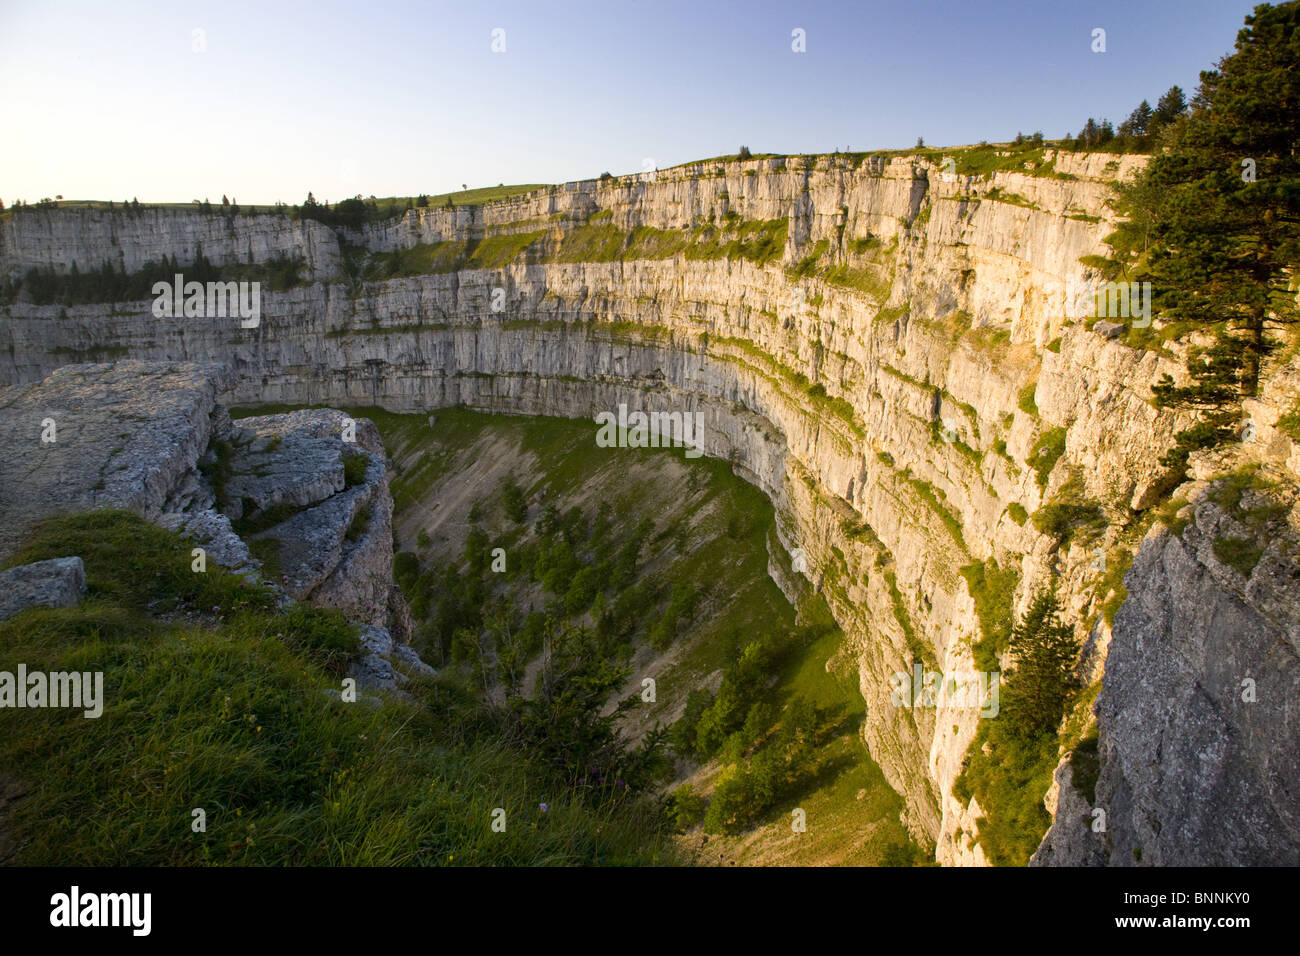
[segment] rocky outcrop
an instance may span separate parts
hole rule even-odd
[[[224,366],[126,361],[111,365],[79,365],[65,368],[34,385],[9,388],[0,393],[0,434],[33,450],[4,460],[0,520],[11,546],[21,540],[36,521],[51,514],[105,507],[127,508],[193,539],[210,562],[241,574],[262,576],[266,569],[248,545],[265,541],[278,572],[265,582],[289,599],[334,608],[364,627],[363,661],[357,674],[361,687],[396,689],[405,675],[428,670],[407,646],[395,643],[387,628],[391,620],[399,635],[410,636],[409,614],[392,590],[392,505],[381,438],[370,420],[352,420],[341,411],[322,409],[250,418],[234,423],[215,399],[232,380]],[[80,558],[72,557],[1,571],[0,620],[32,605],[64,606],[78,601],[87,588]],[[49,443],[40,442],[43,418],[55,422]]]
[[[1300,863],[1300,750],[1295,746],[1300,715],[1300,557],[1293,541],[1273,540],[1250,569],[1228,566],[1217,554],[1225,538],[1244,541],[1247,531],[1201,488],[1185,512],[1186,526],[1179,535],[1159,526],[1151,531],[1126,579],[1129,597],[1116,616],[1096,711],[1100,738],[1100,772],[1093,795],[1086,797],[1073,788],[1068,762],[1057,773],[1062,798],[1053,826],[1033,862],[1038,865],[1295,865]]]
[[[242,419],[221,436],[229,475],[221,484],[219,507],[232,518],[252,523],[247,540],[270,542],[281,574],[278,583],[293,599],[335,608],[352,618],[379,626],[387,624],[392,580],[392,506],[381,440],[373,423],[364,419],[356,422],[338,410],[316,409]],[[355,461],[349,478],[348,461]]]
[[[1111,181],[1131,174],[1143,158],[1044,153],[1041,165],[973,178],[917,157],[800,157],[694,164],[641,177],[572,183],[487,206],[419,209],[344,237],[383,263],[395,249],[480,255],[476,267],[367,281],[343,269],[282,293],[263,292],[262,325],[249,331],[228,319],[155,320],[147,302],[110,306],[8,306],[0,341],[0,381],[31,381],[75,355],[212,359],[230,364],[235,403],[331,404],[422,411],[462,403],[485,411],[587,417],[618,408],[701,413],[705,453],[731,461],[776,504],[780,545],[803,553],[805,574],[826,597],[856,655],[868,715],[863,736],[890,783],[905,798],[907,824],[946,863],[979,863],[976,808],[950,794],[980,717],[972,709],[898,707],[891,702],[891,678],[921,656],[945,673],[970,670],[979,621],[959,569],[991,558],[1020,572],[1017,611],[1042,582],[1056,580],[1067,614],[1095,650],[1090,667],[1109,669],[1096,551],[1116,559],[1120,528],[1164,491],[1160,455],[1188,419],[1154,406],[1149,386],[1161,373],[1182,374],[1178,351],[1138,351],[1077,315],[1070,285],[1095,277],[1081,260],[1106,253]],[[1098,508],[1108,522],[1095,541],[1065,545],[1024,518],[1059,497]],[[161,230],[124,233],[86,254],[109,259],[125,243],[133,260],[182,255],[186,243]],[[1253,419],[1283,459],[1300,460],[1275,426],[1298,389],[1264,387]],[[305,582],[348,562],[332,537],[311,542],[301,562]],[[279,502],[310,501],[334,480],[331,464],[322,477],[284,486]],[[0,243],[0,271],[16,275],[29,258],[22,233]],[[771,258],[752,253],[751,237],[775,227],[785,239]],[[250,479],[244,487],[255,509],[273,507],[267,483]],[[701,237],[692,255],[659,253],[679,233]],[[275,230],[255,216],[231,219],[238,246],[244,230]],[[329,237],[312,233],[313,261],[327,266]],[[331,528],[358,513],[343,491]],[[51,252],[43,264],[66,269],[70,261]],[[1111,647],[1128,640],[1118,618]],[[500,247],[528,252],[492,258]]]
[[[0,439],[7,453],[0,458],[0,559],[10,552],[36,520],[54,514],[108,507],[134,510],[151,518],[190,507],[204,497],[196,463],[207,445],[218,394],[234,381],[227,369],[219,364],[184,362],[151,363],[124,361],[111,365],[67,365],[34,384],[0,389]]]
[[[184,208],[148,206],[131,209],[124,205],[113,211],[85,206],[77,217],[64,216],[56,209],[32,207],[32,214],[0,220],[0,274],[10,278],[55,262],[68,269],[75,263],[83,273],[110,264],[115,271],[135,272],[147,262],[161,260],[164,255],[181,263],[193,262],[199,253],[215,265],[262,263],[280,256],[303,259],[305,275],[315,280],[336,274],[340,263],[338,245],[332,230],[313,221],[292,221],[280,216],[215,214],[202,215]]]
[[[0,622],[31,607],[46,607],[55,608],[72,606],[80,602],[86,592],[85,570],[80,557],[72,556],[30,563],[0,572]]]

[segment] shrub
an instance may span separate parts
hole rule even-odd
[[[677,832],[683,832],[703,822],[705,811],[705,803],[702,796],[695,793],[691,785],[683,784],[669,795],[666,805],[666,813],[670,826]]]
[[[1035,397],[1037,380],[1026,385],[1019,393],[1018,406],[1022,412],[1032,416],[1038,416],[1038,409],[1036,405]]]
[[[369,467],[369,456],[359,451],[343,455],[343,461],[345,480],[345,488],[350,488],[364,483],[366,479],[366,474]]]
[[[1053,594],[1040,593],[1012,632],[1009,644],[1014,667],[1001,677],[998,719],[982,720],[967,753],[965,766],[953,785],[953,794],[966,801],[973,795],[986,815],[979,820],[980,842],[991,862],[1001,866],[1025,866],[1052,822],[1041,802],[1057,763],[1059,726],[1067,707],[1079,688],[1074,673],[1078,650],[1071,627],[1059,621],[1059,606]]]
[[[527,505],[523,490],[511,479],[505,482],[502,491],[502,498],[506,516],[510,520],[518,524],[523,523],[527,516]]]
[[[1006,647],[1014,626],[1013,600],[1020,578],[1019,570],[1012,565],[1002,570],[995,559],[991,558],[983,563],[976,562],[959,569],[975,602],[982,638],[973,647],[973,657],[977,668],[986,671],[997,671],[999,656]]]
[[[1058,503],[1052,503],[1042,507],[1033,516],[1034,527],[1043,534],[1053,539],[1060,545],[1066,544],[1073,533],[1080,528],[1097,528],[1105,525],[1105,517],[1099,506]]]
[[[1048,430],[1041,435],[1031,451],[1028,464],[1035,472],[1039,489],[1045,489],[1051,473],[1065,450],[1066,432],[1065,428],[1057,427]]]

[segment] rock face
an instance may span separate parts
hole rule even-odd
[[[55,608],[71,606],[79,603],[86,593],[85,568],[80,558],[74,556],[31,563],[0,572],[0,622],[26,609],[39,606]]]
[[[0,389],[0,438],[7,453],[0,457],[0,559],[10,552],[34,521],[52,514],[108,507],[131,509],[154,519],[168,511],[181,511],[203,496],[196,464],[207,444],[218,393],[234,381],[227,370],[218,364],[185,362],[155,363],[123,361],[110,366],[67,365],[37,384]]]
[[[1045,153],[1045,166],[970,178],[919,158],[798,157],[694,164],[645,176],[573,183],[488,205],[423,210],[343,236],[381,262],[396,250],[479,255],[479,266],[365,282],[345,269],[334,234],[275,216],[211,217],[234,236],[228,247],[261,263],[279,254],[310,260],[321,282],[263,295],[261,326],[245,331],[232,319],[156,320],[148,302],[63,308],[19,302],[0,309],[0,382],[33,382],[76,355],[226,362],[235,374],[232,403],[379,405],[394,411],[427,411],[461,402],[484,411],[585,417],[618,409],[700,413],[705,454],[726,459],[774,501],[782,548],[799,551],[855,651],[868,711],[864,739],[906,806],[906,823],[946,863],[980,863],[975,808],[950,794],[980,717],[970,708],[896,708],[890,681],[920,654],[945,673],[970,670],[980,623],[959,569],[987,558],[1018,571],[1017,613],[1043,583],[1054,580],[1081,641],[1091,636],[1093,670],[1111,672],[1105,656],[1138,639],[1121,615],[1107,645],[1096,551],[1118,557],[1119,530],[1134,508],[1148,508],[1163,492],[1160,456],[1188,418],[1154,407],[1149,386],[1164,372],[1182,375],[1181,356],[1129,349],[1110,327],[1090,330],[1071,287],[1096,277],[1080,260],[1108,252],[1111,182],[1133,173],[1143,158]],[[88,213],[54,210],[0,229],[0,275],[17,275],[34,263],[69,270],[74,248],[80,265],[179,257],[212,227],[197,210],[151,227],[123,223],[110,238]],[[751,238],[688,256],[637,248],[633,228],[659,230],[655,243],[740,222],[758,236],[774,221],[784,241],[773,258],[752,254]],[[1251,413],[1271,457],[1296,478],[1300,451],[1275,425],[1300,392],[1293,367],[1267,384]],[[1061,495],[1100,508],[1109,525],[1095,541],[1063,546],[1024,517]],[[282,485],[250,480],[243,486],[256,509],[274,500],[302,504],[338,484],[330,451],[321,449],[324,472]],[[332,537],[311,540],[291,563],[308,582],[349,561]],[[1102,724],[1103,760],[1118,760],[1147,741],[1113,735]],[[329,506],[336,529],[364,508],[337,491],[311,509]],[[378,605],[370,591],[345,600]],[[1059,439],[1056,463],[1041,451]],[[503,246],[528,252],[492,257]],[[1135,581],[1130,604],[1147,590]]]
[[[392,504],[382,443],[374,424],[329,408],[249,418],[235,424],[215,400],[233,378],[220,364],[121,362],[111,365],[69,365],[35,385],[6,388],[0,395],[0,433],[18,453],[0,461],[0,524],[7,549],[21,540],[33,523],[48,515],[104,507],[127,508],[192,538],[212,562],[241,574],[260,575],[265,570],[248,545],[266,541],[281,573],[268,581],[290,599],[337,609],[366,628],[365,665],[357,674],[362,687],[396,689],[406,674],[429,670],[408,647],[394,642],[387,629],[390,618],[401,636],[410,636],[409,614],[392,589]],[[0,620],[32,605],[64,606],[81,599],[86,587],[81,558],[71,557],[0,571]],[[55,422],[52,441],[41,443],[43,418]]]
[[[1295,600],[1300,591],[1300,559],[1269,547],[1248,579],[1216,558],[1214,546],[1232,520],[1212,501],[1202,498],[1189,507],[1191,522],[1180,536],[1153,529],[1126,579],[1131,597],[1117,612],[1098,709],[1101,767],[1093,803],[1070,787],[1068,763],[1057,773],[1063,797],[1053,827],[1033,861],[1036,865],[1205,865],[1297,865],[1300,861],[1300,749],[1296,745],[1300,719],[1300,617]],[[1094,806],[1105,811],[1105,830],[1093,831]]]
[[[378,429],[369,420],[353,421],[340,411],[318,409],[243,419],[221,439],[229,450],[230,476],[223,485],[219,506],[235,519],[271,515],[282,520],[259,522],[259,530],[249,532],[249,541],[265,540],[273,543],[281,573],[280,585],[293,599],[336,608],[352,618],[379,626],[387,621],[392,572],[392,504]],[[347,479],[345,462],[355,457],[354,482]]]
[[[97,268],[110,261],[114,268],[133,273],[148,261],[162,258],[158,239],[162,238],[168,255],[182,262],[193,262],[198,252],[215,265],[264,262],[282,254],[303,258],[307,276],[325,279],[339,267],[338,244],[331,230],[313,221],[293,222],[277,217],[197,216],[185,209],[146,207],[128,210],[124,207],[118,212],[88,208],[74,221],[54,210],[34,210],[35,216],[0,220],[0,256],[6,276],[18,275],[33,267],[42,267],[52,263],[78,263],[81,269]]]

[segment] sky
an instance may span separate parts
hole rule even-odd
[[[1254,0],[890,0],[769,2],[765,0],[523,0],[519,2],[361,2],[0,0],[0,199],[36,201],[44,197],[180,202],[229,196],[243,203],[301,202],[310,189],[318,199],[427,194],[505,183],[551,183],[659,168],[738,151],[803,153],[911,147],[920,135],[930,147],[1004,140],[1039,129],[1050,139],[1077,132],[1089,115],[1120,122],[1144,97],[1153,103],[1171,84],[1193,93],[1200,73],[1229,52]],[[1093,51],[1097,29],[1104,30],[1105,52]]]

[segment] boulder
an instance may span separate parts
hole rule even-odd
[[[39,606],[55,608],[72,606],[82,601],[87,587],[83,563],[80,557],[70,556],[31,563],[0,572],[0,622],[28,609]]]

